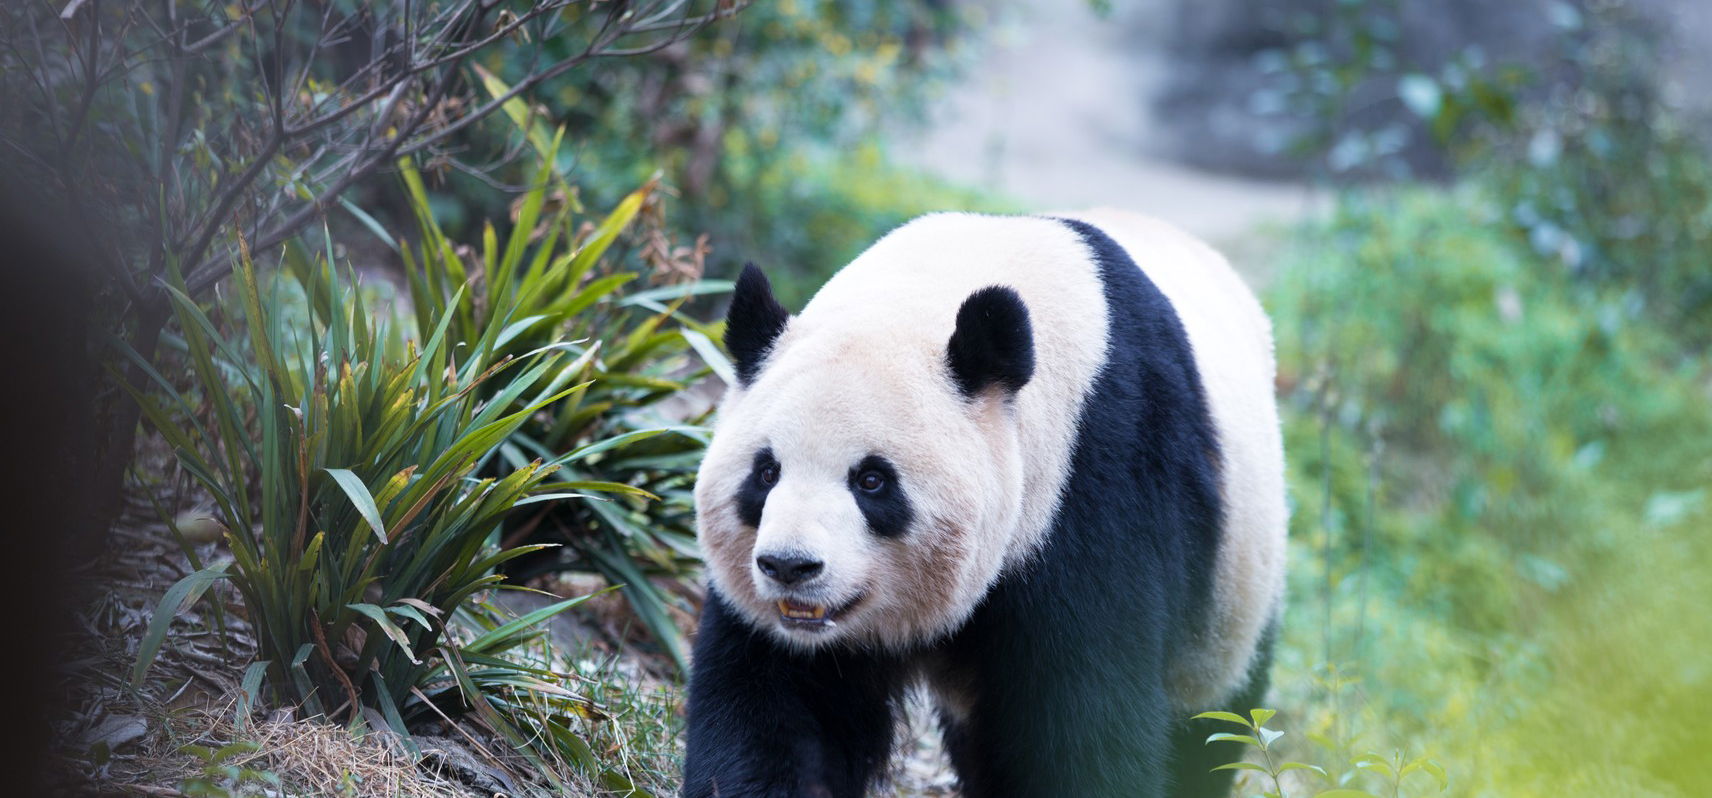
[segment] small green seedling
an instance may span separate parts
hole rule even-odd
[[[237,796],[261,794],[264,790],[245,788],[266,786],[278,790],[281,782],[277,774],[270,771],[260,771],[229,763],[233,758],[258,751],[261,745],[250,741],[238,741],[216,749],[198,745],[187,745],[179,750],[198,758],[203,764],[201,775],[185,780],[180,786],[180,792],[190,798],[233,798]]]
[[[1416,773],[1424,773],[1435,777],[1440,793],[1448,788],[1448,779],[1444,768],[1436,762],[1426,757],[1418,757],[1405,762],[1403,751],[1396,750],[1389,761],[1375,753],[1364,754],[1352,760],[1353,767],[1380,775],[1390,782],[1391,789],[1390,798],[1398,798],[1401,794],[1401,783],[1407,777]]]
[[[1266,798],[1285,798],[1285,790],[1280,777],[1283,773],[1294,770],[1305,770],[1326,778],[1327,772],[1318,766],[1294,761],[1280,761],[1273,756],[1272,746],[1285,732],[1267,728],[1264,724],[1276,714],[1275,710],[1257,708],[1251,710],[1248,718],[1231,712],[1219,711],[1203,712],[1193,718],[1224,721],[1244,727],[1248,733],[1214,733],[1207,738],[1206,743],[1225,741],[1239,742],[1260,751],[1264,765],[1241,760],[1216,767],[1212,770],[1239,770],[1263,773],[1271,779],[1272,789],[1263,793]],[[1332,790],[1317,794],[1331,798],[1352,798],[1366,794],[1355,791]]]
[[[1294,770],[1308,771],[1330,781],[1327,771],[1319,766],[1293,761],[1283,761],[1274,756],[1273,745],[1285,733],[1263,725],[1277,713],[1269,709],[1252,709],[1247,718],[1232,712],[1218,711],[1200,713],[1193,718],[1215,720],[1236,724],[1244,728],[1246,733],[1216,733],[1209,736],[1206,743],[1225,741],[1242,743],[1259,751],[1264,764],[1246,761],[1232,762],[1212,769],[1250,771],[1264,774],[1271,780],[1271,789],[1261,793],[1266,798],[1287,798],[1281,777],[1283,773]],[[1424,773],[1435,777],[1440,793],[1448,788],[1448,779],[1442,766],[1429,758],[1421,757],[1405,761],[1402,751],[1396,751],[1390,759],[1371,753],[1356,757],[1351,763],[1356,769],[1377,774],[1389,780],[1390,798],[1400,798],[1402,780],[1415,773]],[[1313,798],[1381,798],[1372,792],[1340,786],[1314,793]]]

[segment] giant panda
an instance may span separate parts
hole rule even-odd
[[[1145,216],[1100,210],[1059,216],[927,215],[889,232],[827,282],[796,317],[776,302],[764,274],[748,265],[735,286],[724,337],[736,371],[695,484],[700,542],[711,576],[691,659],[683,796],[859,797],[885,775],[905,690],[920,683],[932,694],[962,796],[1214,796],[1230,792],[1230,773],[1208,769],[1241,757],[1235,743],[1203,744],[1211,730],[1186,719],[1197,710],[1258,706],[1282,598],[1286,511],[1270,326],[1262,308],[1221,256],[1181,231]]]

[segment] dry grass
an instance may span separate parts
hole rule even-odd
[[[256,753],[235,757],[231,764],[276,773],[287,792],[317,792],[336,785],[350,785],[341,794],[356,796],[392,796],[410,798],[469,793],[461,783],[446,778],[445,774],[418,767],[411,756],[392,745],[377,744],[376,735],[360,738],[339,726],[308,721],[269,721],[256,724],[246,735],[230,729],[233,737],[259,743]],[[227,730],[216,728],[215,735]]]
[[[434,798],[480,794],[443,771],[418,766],[412,756],[375,734],[359,736],[342,727],[315,721],[279,719],[256,722],[241,730],[231,722],[232,712],[230,706],[165,714],[152,718],[155,731],[142,740],[122,772],[112,772],[112,779],[97,779],[91,786],[128,794],[179,795],[188,780],[209,778],[235,795],[259,794],[263,786],[287,795],[335,795],[351,797]],[[220,764],[271,775],[279,780],[277,788],[256,778],[236,780],[208,773],[203,762],[186,751],[189,745],[216,749],[234,742],[252,743],[255,749],[223,759]]]

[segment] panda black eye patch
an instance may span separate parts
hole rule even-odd
[[[778,481],[781,475],[781,467],[770,448],[762,448],[754,455],[750,472],[737,492],[736,501],[739,518],[745,524],[751,527],[759,527],[767,496]]]
[[[897,538],[906,532],[913,518],[913,510],[893,465],[881,455],[869,455],[851,468],[848,477],[848,486],[872,533],[882,537]]]

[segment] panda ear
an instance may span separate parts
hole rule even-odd
[[[747,263],[735,285],[733,296],[727,313],[724,340],[727,350],[731,353],[739,382],[744,385],[752,383],[764,358],[789,319],[789,312],[775,299],[767,277],[752,263]]]
[[[1008,287],[993,286],[978,290],[968,297],[958,311],[955,330],[947,346],[947,362],[954,381],[965,396],[974,397],[990,386],[999,385],[1012,394],[1021,389],[1032,377],[1034,366],[1032,331],[1028,310],[1015,290]]]

